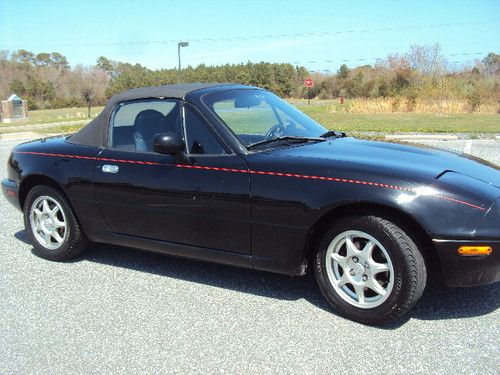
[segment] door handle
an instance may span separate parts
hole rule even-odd
[[[116,165],[110,165],[106,164],[102,166],[102,171],[105,173],[117,173],[119,171],[119,167]]]

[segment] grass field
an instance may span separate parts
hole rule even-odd
[[[85,106],[81,108],[73,108],[51,109],[29,111],[28,118],[25,120],[8,124],[1,124],[0,126],[18,126],[36,124],[55,123],[59,122],[72,121],[84,120],[88,119],[88,110]],[[91,109],[91,119],[102,111],[103,107],[96,107]]]
[[[339,110],[339,106],[323,101],[312,101],[310,107],[305,100],[292,100],[294,105],[327,128],[339,130],[349,133],[374,132],[391,134],[392,133],[417,132],[448,133],[500,134],[500,114],[468,114],[403,112],[387,113],[366,113],[346,112]],[[30,111],[28,121],[11,124],[1,124],[0,128],[0,132],[15,132],[16,127],[22,125],[57,123],[81,120],[86,120],[86,108],[70,108],[66,109]],[[33,130],[42,133],[73,132],[82,126],[82,124],[70,125],[54,124],[54,126],[41,129]],[[102,107],[92,108],[92,116],[94,117],[101,111]],[[3,127],[8,127],[8,129],[1,129]]]
[[[323,125],[330,129],[335,129],[347,132],[355,131],[358,132],[380,132],[387,133],[410,132],[449,133],[500,133],[500,115],[492,114],[451,114],[443,115],[428,113],[373,113],[369,114],[355,113],[329,112],[323,107],[315,107],[311,105],[298,107],[304,112]]]

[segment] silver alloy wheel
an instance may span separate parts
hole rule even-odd
[[[352,230],[341,233],[332,240],[326,252],[326,269],[329,280],[333,288],[343,300],[354,306],[365,309],[370,309],[380,305],[390,296],[394,283],[394,269],[389,254],[377,239],[364,232]]]
[[[50,250],[57,250],[64,242],[67,235],[67,223],[64,212],[59,202],[49,196],[40,196],[32,204],[30,212],[30,221],[32,233],[38,242],[44,247]]]

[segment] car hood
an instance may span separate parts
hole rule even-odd
[[[349,137],[344,138],[333,138],[325,142],[311,143],[298,146],[278,149],[272,151],[276,156],[280,155],[287,158],[307,159],[325,163],[332,167],[349,168],[356,170],[363,169],[378,173],[389,172],[417,177],[436,178],[448,171],[463,174],[500,188],[500,171],[498,166],[481,159],[462,154],[440,150],[431,147],[410,145],[394,142],[386,142],[360,139]]]

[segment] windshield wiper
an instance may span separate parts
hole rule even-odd
[[[332,137],[336,137],[340,138],[345,137],[346,134],[343,132],[339,132],[334,130],[330,130],[320,136],[320,137],[325,138]]]
[[[251,149],[262,145],[271,144],[277,142],[287,141],[291,141],[301,143],[299,142],[320,141],[324,141],[325,139],[321,137],[310,137],[290,136],[283,136],[275,138],[271,139],[268,139],[261,141],[253,143],[247,146],[247,149]]]

